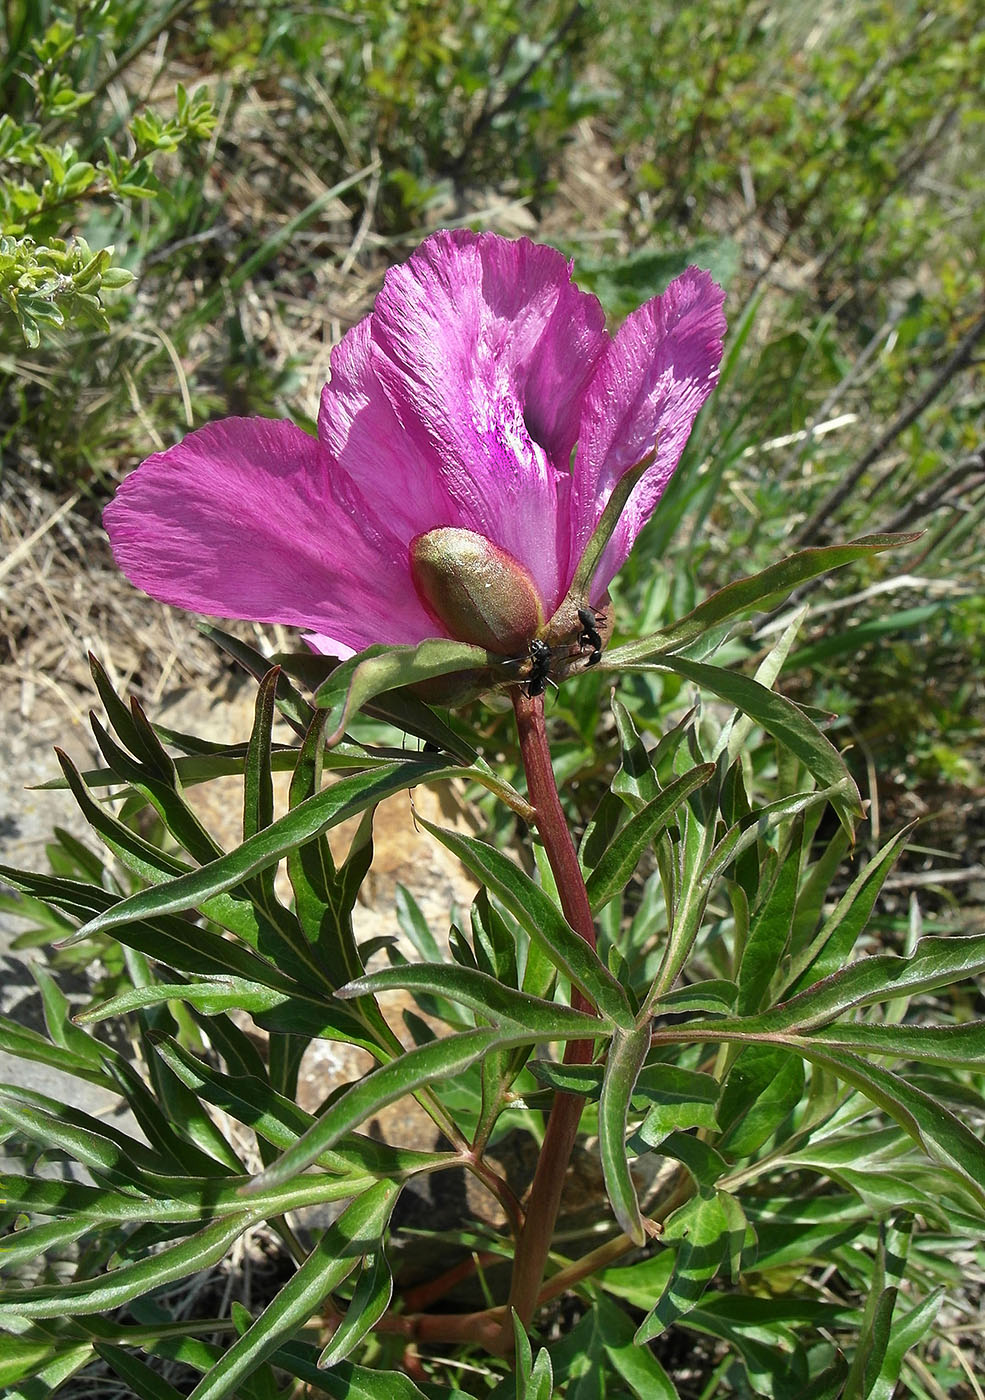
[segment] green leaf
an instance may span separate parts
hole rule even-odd
[[[911,957],[883,954],[868,956],[813,984],[773,1009],[742,1020],[728,1023],[756,1033],[788,1030],[803,1033],[824,1025],[851,1009],[936,989],[985,972],[985,934],[958,937],[925,937],[918,942]]]
[[[842,1395],[843,1400],[867,1400],[883,1366],[892,1331],[893,1315],[900,1285],[905,1274],[905,1266],[912,1230],[912,1219],[905,1230],[888,1230],[884,1223],[880,1228],[879,1243],[860,1327],[858,1332],[855,1351]]]
[[[473,875],[495,893],[534,941],[597,1008],[600,1014],[625,1029],[632,1029],[636,1022],[625,990],[602,963],[594,949],[570,927],[557,905],[513,860],[493,847],[470,836],[437,827],[418,815],[417,820],[460,860]]]
[[[25,1317],[53,1318],[102,1312],[116,1309],[153,1290],[191,1275],[220,1261],[240,1234],[263,1215],[244,1202],[244,1209],[236,1215],[215,1222],[191,1237],[131,1264],[125,1264],[93,1280],[85,1279],[71,1283],[8,1291],[0,1305],[0,1325]]]
[[[694,1179],[697,1187],[707,1193],[707,1189],[713,1187],[718,1180],[728,1172],[729,1166],[725,1158],[707,1143],[688,1132],[673,1131],[654,1144],[660,1156],[670,1157],[682,1163]]]
[[[356,1199],[324,1234],[311,1253],[249,1329],[240,1337],[192,1391],[189,1400],[219,1400],[235,1394],[242,1381],[308,1321],[325,1297],[352,1271],[361,1256],[373,1250],[387,1224],[401,1187],[396,1183],[378,1182]]]
[[[318,1359],[319,1368],[327,1368],[346,1358],[373,1328],[389,1307],[393,1292],[393,1278],[382,1244],[377,1250],[367,1256],[345,1316]]]
[[[338,666],[316,692],[315,704],[329,712],[326,728],[326,741],[329,747],[341,739],[352,716],[378,695],[439,677],[464,672],[486,672],[492,680],[492,668],[501,667],[503,659],[474,646],[445,639],[431,639],[414,646],[373,645]]]
[[[650,1045],[650,1028],[648,1022],[631,1032],[615,1031],[606,1061],[599,1108],[599,1148],[606,1190],[620,1228],[638,1245],[643,1245],[646,1237],[635,1188],[631,1175],[626,1146],[628,1114],[633,1092]]]
[[[811,1043],[863,1053],[890,1056],[903,1060],[928,1062],[980,1071],[985,1067],[985,1020],[957,1025],[941,1026],[924,1026],[856,1023],[838,1024],[813,1031],[810,1037]]]
[[[945,1290],[941,1287],[933,1291],[919,1303],[903,1313],[894,1312],[891,1331],[877,1376],[870,1384],[866,1400],[891,1400],[895,1394],[906,1354],[926,1336],[932,1327],[939,1313]]]
[[[234,637],[212,623],[198,622],[199,630],[242,666],[259,683],[272,667],[269,659],[241,639]],[[316,711],[292,685],[282,670],[276,688],[276,705],[283,717],[299,735],[303,736],[310,726]]]
[[[124,1348],[96,1342],[95,1351],[107,1364],[133,1391],[139,1400],[182,1400],[182,1393],[146,1364]]]
[[[585,606],[592,593],[592,582],[606,546],[616,527],[633,490],[646,471],[656,459],[658,445],[654,444],[653,449],[640,461],[624,472],[615,483],[605,507],[579,560],[568,595],[576,607]]]
[[[666,1246],[678,1241],[673,1273],[660,1299],[637,1330],[634,1340],[639,1347],[662,1333],[696,1304],[721,1265],[728,1233],[728,1221],[717,1192],[693,1198],[671,1216],[662,1238]]]
[[[684,986],[662,995],[653,1004],[652,1009],[655,1016],[697,1011],[727,1012],[733,1008],[737,994],[736,983],[723,979],[709,979]]]
[[[156,888],[141,891],[120,901],[81,928],[75,938],[81,939],[99,931],[119,928],[130,923],[197,907],[213,896],[230,889],[273,864],[293,849],[393,794],[426,779],[451,776],[461,770],[448,768],[441,759],[422,758],[393,764],[374,771],[346,778],[303,802],[229,854]]]
[[[523,1036],[494,1029],[463,1032],[412,1049],[400,1058],[373,1071],[334,1100],[317,1121],[283,1156],[256,1179],[251,1189],[258,1192],[292,1178],[304,1170],[360,1123],[389,1103],[437,1079],[449,1078],[466,1070],[490,1050],[522,1042]]]
[[[800,877],[801,845],[803,822],[801,818],[795,825],[796,836],[783,856],[765,899],[755,911],[742,953],[737,975],[738,991],[736,1010],[741,1014],[759,1011],[788,949]]]
[[[274,666],[263,679],[257,691],[255,706],[255,717],[244,764],[244,812],[243,829],[244,839],[254,836],[270,825],[273,819],[273,790],[271,768],[271,744],[276,692],[280,676],[280,669]]]
[[[595,1017],[530,995],[500,983],[495,978],[477,970],[445,964],[400,964],[359,978],[337,991],[339,998],[351,998],[398,989],[443,996],[468,1007],[493,1023],[525,1031],[531,1040],[580,1039],[598,1037],[606,1030]]]
[[[884,550],[911,544],[919,538],[919,534],[884,534],[867,536],[844,545],[805,549],[752,576],[737,580],[713,594],[686,616],[657,633],[608,652],[605,659],[610,668],[620,670],[646,660],[657,659],[669,650],[688,645],[710,629],[751,610],[770,611],[795,589],[815,577]]]
[[[46,1364],[59,1355],[61,1348],[49,1340],[33,1340],[8,1335],[3,1341],[3,1351],[0,1357],[0,1384],[6,1388],[34,1375]]]
[[[911,823],[889,840],[853,881],[813,941],[794,959],[788,982],[792,991],[802,991],[808,976],[815,980],[836,972],[847,961],[867,923],[883,885],[910,836],[915,823]]]
[[[637,1400],[679,1400],[678,1392],[672,1381],[649,1348],[636,1343],[633,1323],[622,1309],[614,1304],[601,1292],[594,1301],[600,1327],[604,1340],[605,1352],[615,1370],[627,1384]]]
[[[680,804],[715,774],[715,764],[703,764],[673,781],[663,792],[639,811],[618,831],[586,882],[591,907],[596,914],[613,898],[625,888],[645,850],[656,840],[672,819]]]
[[[718,1109],[718,1118],[722,1129],[721,1150],[737,1157],[748,1157],[774,1134],[801,1099],[804,1085],[803,1062],[787,1052],[768,1045],[749,1045],[744,1048],[733,1064],[723,1087]]]
[[[717,1107],[721,1086],[714,1076],[674,1065],[655,1063],[644,1068],[637,1082],[634,1101],[651,1104],[638,1132],[647,1144],[657,1145],[672,1131],[699,1128],[711,1131],[718,1131]]]
[[[833,789],[832,801],[846,830],[853,831],[852,817],[862,816],[861,800],[854,781],[844,761],[830,742],[796,705],[745,675],[676,655],[662,655],[659,660],[634,666],[628,669],[669,670],[710,691],[748,715],[800,759],[822,788]]]
[[[940,1162],[969,1186],[979,1202],[985,1204],[985,1144],[937,1099],[883,1067],[872,1065],[849,1051],[826,1049],[805,1041],[799,1048],[805,1057],[831,1071],[882,1108],[904,1128],[933,1160]]]

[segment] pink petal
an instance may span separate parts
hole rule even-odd
[[[567,583],[569,458],[576,437],[582,402],[595,366],[608,343],[602,310],[595,298],[578,290],[570,281],[570,266],[558,251],[523,240],[517,242],[461,231],[435,233],[404,265],[389,271],[372,316],[372,338],[381,353],[376,369],[413,452],[433,460],[459,516],[454,522],[482,533],[527,566],[539,589],[549,615]]]
[[[599,367],[585,399],[574,476],[573,505],[573,558],[579,559],[616,481],[657,445],[657,460],[635,488],[595,576],[592,599],[596,602],[625,560],[640,529],[652,513],[679,460],[697,414],[717,382],[726,325],[723,311],[724,293],[707,272],[691,266],[659,295],[628,316]]]
[[[331,355],[331,378],[322,391],[319,415],[319,437],[336,463],[381,515],[408,541],[438,525],[463,525],[457,505],[450,498],[432,452],[403,427],[379,380],[380,349],[373,344],[371,318],[366,317],[348,331]]]
[[[360,493],[335,469],[322,446],[290,422],[232,418],[203,427],[167,451],[151,457],[126,479],[103,515],[117,562],[131,582],[162,602],[207,614],[307,627],[357,650],[372,642],[414,642],[436,634],[436,627],[419,602],[410,575],[407,545],[366,507]]]

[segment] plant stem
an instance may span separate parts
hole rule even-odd
[[[576,1138],[585,1099],[577,1094],[558,1093],[552,1107],[515,1254],[509,1303],[503,1323],[505,1341],[512,1307],[524,1327],[529,1326],[540,1291],[562,1193],[565,1174]],[[596,943],[595,930],[584,880],[556,787],[547,738],[542,697],[527,697],[519,687],[514,691],[514,705],[521,753],[527,778],[528,794],[536,812],[536,824],[557,884],[562,909],[571,927],[594,949]],[[566,1063],[590,1063],[594,1052],[593,1040],[569,1042],[564,1057]],[[572,988],[572,1006],[583,1011],[594,1009],[577,988]]]

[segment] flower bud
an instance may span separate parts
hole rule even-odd
[[[538,591],[528,571],[513,556],[478,533],[463,528],[440,527],[414,537],[409,548],[412,577],[422,602],[450,637],[506,656],[523,651],[544,623],[543,610]]]

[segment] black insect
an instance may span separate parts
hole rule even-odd
[[[529,655],[531,663],[530,673],[527,679],[525,692],[528,698],[533,698],[544,693],[550,679],[550,671],[552,659],[552,651],[549,645],[541,639],[534,639],[529,645]]]
[[[578,616],[583,629],[578,640],[581,648],[590,647],[591,649],[587,664],[590,667],[598,664],[601,658],[602,650],[602,639],[597,628],[604,623],[606,619],[604,614],[583,607],[578,609]]]

